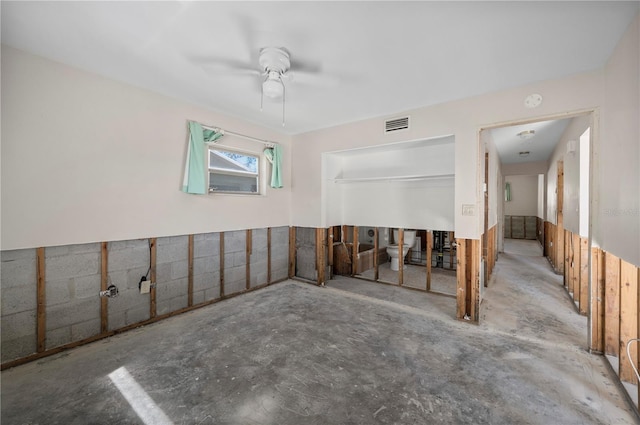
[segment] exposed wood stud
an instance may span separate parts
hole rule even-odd
[[[557,272],[562,273],[564,272],[564,245],[562,242],[564,233],[563,214],[563,198],[564,176],[564,168],[563,161],[558,161],[557,166],[557,216],[556,239],[557,243],[553,243],[556,248],[555,265]]]
[[[590,349],[595,352],[604,353],[604,300],[605,295],[604,286],[604,256],[602,250],[596,247],[592,247],[592,274],[590,322],[591,326],[591,334]]]
[[[480,288],[479,289],[480,282],[479,278],[481,257],[480,248],[480,240],[473,239],[471,242],[472,251],[471,256],[471,277],[470,281],[471,303],[469,307],[469,314],[471,317],[471,321],[477,323],[479,320]]]
[[[220,292],[219,293],[220,298],[223,298],[225,295],[225,272],[224,274],[225,267],[225,263],[224,259],[225,253],[225,249],[224,232],[220,232],[219,235],[219,274],[220,278],[219,287]]]
[[[345,244],[348,242],[347,237],[348,233],[348,226],[346,225],[342,225],[341,230],[341,241],[345,243]]]
[[[316,228],[316,256],[317,264],[316,262],[317,274],[317,284],[320,286],[324,286],[326,278],[326,261],[325,254],[326,236],[325,229],[321,228]]]
[[[566,254],[564,257],[563,283],[570,293],[573,292],[570,288],[572,288],[571,275],[570,277],[571,257],[571,247],[570,243],[572,239],[569,232],[565,230],[563,239],[564,247],[564,251]]]
[[[429,230],[426,233],[426,290],[431,292],[432,263],[432,256],[433,236],[433,232]],[[453,264],[454,259],[453,250],[453,246],[455,239],[451,238],[450,241],[450,251],[451,263]]]
[[[101,279],[100,290],[105,291],[108,286],[108,242],[101,242]],[[101,333],[104,333],[108,331],[108,297],[100,297],[101,305],[100,311],[101,323]]]
[[[194,273],[194,235],[189,233],[188,238],[188,306],[193,306],[193,295]]]
[[[37,263],[36,267],[37,281],[36,295],[37,299],[36,313],[37,319],[36,325],[37,343],[37,352],[44,352],[46,349],[46,290],[45,267],[45,247],[36,248]]]
[[[333,267],[334,263],[333,259],[334,253],[334,227],[332,226],[328,228],[327,245],[327,252],[328,250],[327,256],[328,256],[327,260],[329,267],[330,274],[329,276],[329,280],[333,278]]]
[[[619,376],[621,380],[635,384],[637,383],[637,379],[630,362],[632,362],[638,367],[637,345],[630,350],[631,354],[631,359],[627,357],[626,345],[629,340],[638,337],[638,273],[635,266],[625,261],[620,261],[620,339],[619,362]]]
[[[580,287],[580,263],[581,259],[580,252],[580,237],[576,234],[570,233],[572,240],[572,248],[571,253],[572,259],[571,272],[571,276],[573,292],[573,297],[574,301],[579,303]]]
[[[359,229],[358,226],[353,226],[353,233],[352,256],[352,276],[358,274],[358,245],[359,241],[358,232]]]
[[[605,354],[612,355],[617,357],[619,352],[620,322],[620,259],[609,253],[605,253]]]
[[[245,289],[250,289],[251,285],[251,268],[250,266],[252,250],[252,230],[247,228],[246,233],[245,243],[246,251],[245,255],[246,267],[246,284]]]
[[[271,227],[268,227],[267,230],[267,284],[271,284],[272,280],[272,266],[271,262],[272,250],[272,234]]]
[[[150,277],[152,285],[150,289],[150,318],[156,318],[156,285],[157,281],[156,270],[157,244],[157,238],[149,238],[150,254]]]
[[[375,227],[374,230],[374,279],[376,282],[379,278],[379,252],[378,254],[379,246],[379,231],[378,227]]]
[[[458,251],[457,259],[458,263],[456,275],[457,277],[456,300],[456,318],[460,320],[464,319],[466,312],[466,270],[466,240],[461,238],[457,239],[457,253]]]
[[[289,228],[289,263],[288,274],[289,278],[295,277],[296,261],[296,230],[293,226]]]
[[[403,256],[404,250],[404,228],[398,228],[398,242],[397,240],[398,247],[398,282],[399,286],[402,286],[404,282],[404,254]]]
[[[580,238],[580,284],[579,307],[580,314],[586,315],[588,313],[589,297],[589,257],[589,244],[587,238]]]

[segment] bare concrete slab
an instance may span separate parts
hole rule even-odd
[[[577,344],[564,343],[560,337],[543,338],[525,326],[521,332],[453,321],[454,299],[355,279],[341,278],[326,288],[288,281],[42,360],[2,372],[2,424],[111,424],[115,423],[236,424],[562,424],[635,423],[635,419],[618,388],[609,380],[601,357],[589,354]]]

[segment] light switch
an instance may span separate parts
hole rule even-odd
[[[463,204],[462,207],[462,215],[465,216],[474,216],[475,214],[475,205],[471,204]]]

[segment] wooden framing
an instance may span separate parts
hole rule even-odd
[[[629,340],[638,337],[638,272],[635,266],[622,260],[620,263],[620,339],[619,362],[619,376],[622,381],[629,382],[633,384],[637,384],[637,379],[629,361],[633,361],[636,366],[638,365],[638,346],[634,345],[631,351],[631,360],[627,356],[626,345]]]
[[[327,229],[327,261],[329,268],[329,279],[333,279],[333,269],[334,261],[333,263],[334,251],[334,227],[332,226]]]
[[[592,283],[591,288],[591,305],[589,321],[590,327],[590,348],[591,352],[604,353],[604,327],[605,313],[604,309],[605,303],[604,301],[605,297],[604,255],[603,251],[596,247],[592,247],[591,272],[592,272],[591,279]]]
[[[429,230],[426,233],[426,290],[431,291],[432,260],[433,238],[433,232]],[[450,244],[451,248],[450,253],[451,260],[452,262],[454,257],[453,252],[453,247],[454,239],[450,239]]]
[[[398,286],[402,286],[404,282],[404,257],[403,253],[404,249],[404,229],[399,227],[398,232],[398,242],[397,240],[398,248]]]
[[[189,233],[188,238],[188,306],[193,306],[193,295],[194,273],[194,235]]]
[[[374,230],[374,280],[377,281],[379,280],[379,256],[378,252],[379,248],[379,232],[378,227],[375,227]]]
[[[316,259],[317,281],[318,286],[324,286],[326,279],[326,260],[325,255],[326,237],[326,233],[324,228],[316,228]]]
[[[100,291],[106,291],[108,284],[108,242],[101,242],[101,278]],[[100,299],[101,304],[100,313],[100,324],[101,333],[104,333],[108,331],[108,298],[102,296]]]
[[[466,315],[467,284],[466,275],[466,239],[459,238],[457,239],[458,251],[458,257],[457,255],[458,264],[456,276],[457,277],[456,300],[456,318],[459,320],[463,320]]]
[[[152,284],[150,290],[150,318],[156,318],[156,284],[157,280],[156,271],[157,244],[157,238],[149,238],[150,256],[150,278]]]
[[[481,241],[473,239],[471,242],[471,259],[470,276],[469,276],[471,300],[469,308],[472,323],[479,323],[479,308],[480,298],[479,277],[481,256],[480,249],[480,245]]]
[[[245,245],[245,252],[246,272],[245,281],[246,279],[245,289],[250,289],[251,285],[251,268],[250,266],[252,250],[252,232],[251,228],[246,230]]]
[[[45,247],[36,248],[37,270],[36,268],[37,282],[36,295],[37,299],[36,310],[36,328],[37,348],[37,352],[44,352],[46,349],[46,302],[45,257]]]
[[[271,262],[272,250],[271,246],[272,242],[272,236],[271,227],[268,227],[267,230],[267,284],[271,284],[272,280],[272,266]]]
[[[289,247],[288,260],[289,258],[288,274],[289,278],[295,278],[296,262],[296,231],[295,227],[289,227]]]
[[[565,230],[563,238],[564,251],[566,254],[564,258],[563,285],[568,289],[569,293],[573,294],[573,288],[570,271],[571,271],[572,255],[571,246],[572,240],[571,233]]]
[[[352,276],[354,276],[358,274],[358,245],[359,241],[358,232],[358,226],[353,226],[353,232],[352,255]]]
[[[570,233],[572,239],[571,252],[572,261],[571,264],[571,276],[573,292],[573,298],[574,302],[579,302],[580,290],[580,263],[581,259],[580,252],[580,237],[576,234]]]
[[[580,283],[579,298],[579,308],[580,314],[587,315],[589,307],[589,242],[587,238],[580,238],[580,258],[579,279]]]
[[[564,177],[564,165],[563,161],[558,161],[557,166],[557,212],[556,239],[557,243],[554,244],[556,247],[555,265],[558,273],[564,273],[564,243],[560,243],[563,239],[564,234],[563,215],[563,210],[564,204],[563,199]]]
[[[605,253],[605,318],[604,345],[605,354],[611,355],[617,357],[619,353],[620,324],[620,259],[609,253]]]
[[[219,285],[219,297],[222,298],[225,296],[225,279],[224,268],[225,264],[224,259],[225,253],[225,249],[224,232],[220,232],[219,235],[219,274],[220,278]]]

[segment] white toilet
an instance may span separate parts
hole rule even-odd
[[[390,268],[394,271],[399,271],[400,258],[399,255],[399,247],[396,243],[388,246],[386,250],[388,254],[391,258],[391,264]],[[416,230],[404,230],[404,236],[402,254],[403,264],[404,262],[404,258],[407,254],[409,249],[415,244]],[[399,236],[398,235],[399,233],[397,229],[393,230],[394,241],[397,241]]]

